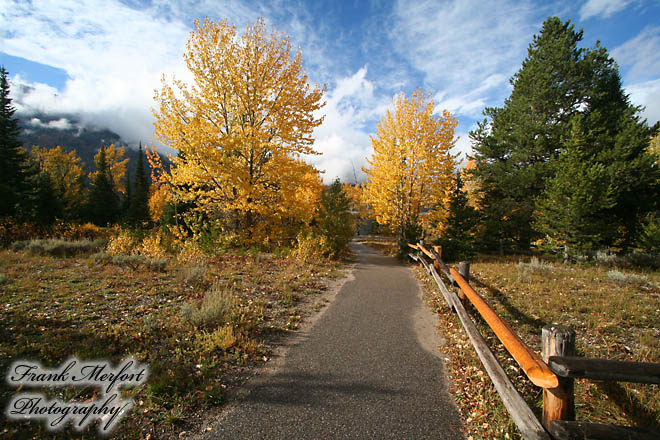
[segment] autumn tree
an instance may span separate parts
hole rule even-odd
[[[119,193],[125,194],[126,190],[125,183],[125,177],[127,169],[128,158],[124,158],[125,154],[125,147],[121,146],[117,147],[113,144],[100,148],[94,157],[94,161],[98,171],[90,172],[89,177],[90,181],[95,181],[98,173],[101,150],[105,158],[105,165],[107,170],[107,174],[110,179],[113,186]]]
[[[371,212],[367,203],[365,203],[363,194],[365,186],[362,184],[357,184],[343,183],[342,188],[348,199],[351,212],[356,225],[358,235],[360,234],[360,230],[368,226],[370,221],[372,218]]]
[[[151,173],[150,175],[153,189],[151,190],[148,203],[150,218],[154,223],[160,223],[171,205],[172,211],[176,211],[176,201],[173,193],[171,189],[171,185],[168,179],[171,176],[166,171],[163,165],[161,155],[153,148],[145,147],[145,153]]]
[[[232,227],[246,234],[246,238],[254,239],[261,234],[271,234],[281,223],[290,223],[292,215],[312,218],[319,193],[318,172],[299,159],[302,154],[314,154],[312,132],[322,121],[314,115],[322,106],[323,89],[318,86],[311,89],[303,69],[301,51],[292,56],[289,38],[276,32],[268,33],[263,20],[259,19],[240,36],[228,21],[212,22],[207,19],[204,23],[196,22],[184,58],[194,82],[189,85],[175,78],[170,86],[164,77],[162,87],[156,94],[158,109],[154,110],[156,137],[179,152],[173,159],[169,180],[179,199],[192,200],[208,215],[220,216],[226,227]],[[305,183],[318,181],[314,194],[306,192]],[[308,196],[314,201],[296,206],[288,205]]]
[[[393,113],[388,110],[379,123],[376,136],[371,138],[374,154],[366,161],[370,166],[363,169],[367,176],[365,198],[378,222],[389,226],[399,239],[403,240],[407,231],[413,231],[416,227],[415,222],[419,221],[426,232],[437,232],[443,221],[447,190],[451,184],[455,156],[449,153],[454,144],[454,129],[457,122],[446,110],[440,115],[434,115],[434,101],[420,90],[413,92],[409,100],[403,93],[395,98]]]
[[[85,199],[83,166],[81,160],[77,155],[75,151],[64,152],[61,146],[57,146],[49,149],[33,145],[31,153],[32,158],[36,163],[41,173],[48,173],[48,178],[42,178],[42,185],[47,181],[51,182],[53,189],[53,194],[61,206],[61,213],[64,219],[69,220],[79,219],[81,213],[81,209]]]
[[[26,152],[22,147],[19,137],[20,131],[17,120],[14,116],[15,110],[11,103],[9,84],[7,77],[8,73],[4,67],[0,67],[0,193],[2,197],[0,204],[0,218],[20,216],[24,218],[31,217],[34,204],[35,188],[34,169]]]

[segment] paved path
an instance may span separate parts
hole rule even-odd
[[[457,411],[446,389],[443,365],[437,347],[440,342],[433,326],[433,316],[422,303],[419,287],[411,272],[393,259],[359,244],[351,244],[358,257],[353,280],[345,283],[326,311],[300,341],[289,350],[282,366],[274,374],[252,381],[245,399],[213,427],[206,438],[239,439],[342,439],[346,438],[401,439],[462,439]]]

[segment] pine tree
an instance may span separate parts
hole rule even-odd
[[[576,118],[570,137],[558,160],[554,164],[557,172],[547,183],[544,192],[537,202],[538,210],[535,215],[535,227],[558,245],[564,245],[564,259],[568,258],[570,248],[580,253],[597,248],[609,241],[616,230],[616,225],[607,213],[616,203],[616,191],[615,186],[608,177],[607,169],[603,163],[592,160],[587,153],[588,146],[580,118]]]
[[[130,179],[130,170],[127,170],[126,174],[125,183],[125,193],[121,201],[121,209],[122,217],[125,222],[130,224],[129,212],[133,197],[132,191],[132,187]]]
[[[35,182],[34,176],[36,172],[31,165],[28,157],[19,140],[20,131],[17,119],[14,118],[15,109],[12,105],[9,93],[8,72],[0,66],[0,193],[2,197],[2,203],[0,203],[0,218],[12,216],[14,217],[31,218],[33,214],[32,209],[34,204]]]
[[[577,48],[583,36],[582,30],[576,32],[568,20],[565,24],[555,16],[546,20],[539,35],[534,37],[521,68],[511,80],[513,91],[502,108],[487,108],[484,113],[487,117],[471,135],[476,163],[473,173],[478,180],[483,195],[481,206],[484,217],[483,239],[493,248],[499,240],[515,247],[526,248],[539,234],[532,222],[536,206],[548,180],[553,177],[558,167],[553,165],[571,134],[571,123],[579,114],[584,137],[583,160],[602,164],[609,179],[613,184],[615,202],[608,212],[619,232],[617,237],[612,236],[607,240],[624,246],[633,241],[642,217],[657,204],[658,194],[657,180],[658,169],[652,169],[649,154],[645,152],[650,129],[635,115],[639,109],[631,105],[622,88],[617,66],[604,48],[597,43],[591,50]]]
[[[470,205],[467,194],[464,189],[463,181],[459,170],[454,178],[453,185],[448,204],[448,214],[446,222],[444,223],[445,227],[436,243],[442,246],[442,257],[447,261],[452,261],[465,260],[474,257],[475,253],[476,227],[479,221],[479,215],[475,208]]]
[[[48,171],[42,171],[38,176],[37,180],[38,184],[36,194],[34,219],[40,224],[45,225],[50,225],[54,223],[57,217],[62,217],[62,200],[57,193],[50,175]]]
[[[108,173],[108,167],[106,161],[105,147],[103,145],[99,151],[98,158],[96,162],[97,172],[95,176],[89,196],[87,211],[89,220],[100,226],[105,226],[116,221],[119,215],[119,199],[116,193],[111,179]]]
[[[144,153],[140,142],[139,148],[134,185],[134,190],[131,199],[128,212],[128,222],[135,226],[139,226],[146,222],[150,222],[149,207],[148,203],[149,199],[149,178],[146,171],[144,161]]]
[[[321,195],[318,217],[319,217],[318,227],[321,234],[325,238],[328,248],[328,254],[334,258],[343,249],[350,240],[353,234],[353,225],[351,219],[349,199],[343,189],[338,178]]]

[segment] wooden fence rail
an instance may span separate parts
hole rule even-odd
[[[562,326],[545,326],[542,332],[542,358],[538,356],[486,302],[468,283],[469,265],[462,264],[458,271],[448,267],[442,260],[440,247],[428,249],[421,243],[408,245],[419,254],[409,253],[410,257],[422,264],[435,281],[449,306],[456,312],[478,355],[516,426],[526,440],[613,439],[628,439],[633,440],[660,439],[660,431],[653,429],[626,427],[580,422],[575,422],[575,412],[573,400],[573,377],[597,380],[612,380],[656,384],[660,383],[660,364],[628,362],[575,357],[575,331]],[[473,322],[464,305],[468,299],[533,383],[543,389],[543,424],[539,421],[510,380]],[[447,287],[440,277],[440,273],[460,289],[458,295]],[[432,260],[432,264],[426,261],[424,255]]]

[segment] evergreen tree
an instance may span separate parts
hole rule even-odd
[[[100,226],[104,226],[117,220],[119,213],[119,200],[108,172],[108,167],[106,161],[105,147],[103,146],[99,149],[98,159],[96,162],[97,171],[89,194],[88,207],[87,208],[89,220]]]
[[[353,227],[351,219],[349,200],[343,189],[338,178],[321,195],[318,217],[319,218],[318,227],[323,237],[325,237],[328,248],[328,254],[334,258],[343,249],[350,240],[353,234]]]
[[[454,178],[453,187],[450,196],[448,206],[448,214],[444,229],[440,237],[435,243],[442,246],[442,257],[447,261],[467,260],[475,256],[476,227],[479,222],[479,213],[469,204],[467,195],[464,190],[463,182],[459,170]]]
[[[543,195],[537,202],[538,210],[535,215],[535,226],[537,230],[564,247],[564,258],[568,259],[569,247],[581,252],[594,249],[608,242],[616,230],[616,225],[606,213],[616,202],[616,193],[615,186],[609,178],[605,164],[590,159],[586,151],[588,147],[583,129],[580,123],[581,118],[577,118],[572,130],[571,137],[566,143],[566,148],[555,163],[557,173],[547,183]]]
[[[660,214],[657,213],[651,214],[646,218],[637,244],[640,249],[646,252],[660,255]]]
[[[650,168],[649,155],[644,152],[648,142],[649,128],[635,115],[639,109],[631,105],[622,88],[617,66],[598,42],[592,49],[581,49],[576,46],[582,39],[582,31],[575,31],[570,21],[563,23],[556,16],[546,19],[539,35],[534,37],[521,68],[511,80],[513,91],[502,108],[487,108],[484,113],[487,117],[471,135],[476,162],[475,174],[483,191],[484,237],[493,248],[500,239],[511,246],[526,248],[538,235],[532,223],[537,201],[544,190],[547,181],[559,167],[553,165],[563,147],[564,140],[571,138],[570,129],[574,117],[581,114],[584,142],[579,159],[602,164],[609,179],[614,183],[614,203],[609,211],[620,232],[617,242],[624,244],[632,241],[640,219],[657,201],[657,171]]]
[[[144,161],[144,155],[142,147],[140,142],[139,151],[136,167],[136,171],[134,185],[134,192],[131,199],[128,212],[128,222],[136,227],[150,221],[149,208],[148,204],[149,198],[149,178],[146,171]]]
[[[513,91],[502,108],[486,108],[484,113],[491,121],[483,120],[476,131],[469,133],[474,142],[473,147],[477,166],[474,172],[479,177],[484,196],[483,211],[486,219],[484,231],[486,240],[490,239],[492,247],[495,240],[504,240],[510,246],[527,247],[534,236],[531,224],[535,198],[540,194],[551,170],[545,165],[558,154],[565,125],[583,101],[584,88],[579,63],[583,56],[583,50],[577,48],[577,44],[582,38],[582,32],[576,32],[570,23],[562,23],[557,17],[547,19],[540,34],[534,37],[521,68],[511,80]]]
[[[38,174],[37,182],[38,182],[36,194],[34,219],[40,224],[45,225],[50,225],[54,223],[57,217],[62,217],[62,199],[58,197],[58,196],[49,173],[47,171],[43,171]]]
[[[125,194],[121,202],[121,209],[122,217],[125,222],[130,223],[129,214],[130,206],[133,198],[131,181],[130,180],[130,170],[127,170],[126,174],[125,187]]]
[[[2,203],[0,203],[0,218],[11,216],[16,217],[31,218],[33,214],[32,210],[34,203],[35,170],[31,165],[29,159],[18,138],[20,133],[18,122],[14,117],[15,109],[12,105],[9,93],[8,72],[0,66],[0,193],[2,197]]]

